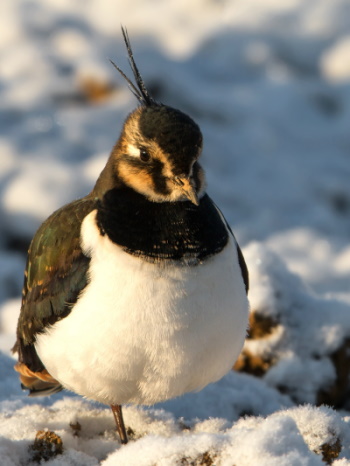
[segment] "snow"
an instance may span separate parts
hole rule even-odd
[[[321,69],[325,77],[331,81],[347,81],[350,77],[350,68],[349,64],[350,56],[350,36],[344,36],[337,42],[328,50],[327,49],[321,58]]]
[[[350,465],[350,418],[348,396],[350,321],[350,245],[349,132],[350,110],[350,8],[348,0],[303,0],[170,1],[116,2],[90,0],[82,2],[32,0],[19,2],[3,0],[0,5],[1,28],[0,37],[0,422],[0,464],[6,466],[32,465],[32,447],[37,431],[48,429],[62,438],[64,453],[51,458],[46,465],[174,465],[178,464],[253,465],[322,465],[327,461],[336,466]],[[243,248],[250,272],[252,321],[257,322],[239,360],[242,372],[234,372],[203,390],[150,408],[125,406],[125,422],[132,430],[129,444],[120,448],[110,409],[64,392],[48,398],[29,398],[21,390],[10,349],[14,343],[27,245],[41,221],[61,205],[89,192],[120,132],[122,121],[137,103],[109,62],[109,58],[128,71],[125,49],[121,41],[120,24],[127,26],[139,68],[154,97],[187,112],[199,123],[204,135],[203,163],[208,178],[208,192],[222,209]]]

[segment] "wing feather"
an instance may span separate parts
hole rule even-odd
[[[96,207],[97,200],[89,198],[84,198],[67,205],[53,213],[41,226],[34,237],[29,249],[23,289],[21,310],[17,330],[17,341],[12,351],[18,351],[19,363],[25,364],[29,370],[37,372],[45,369],[35,350],[34,344],[38,333],[44,332],[46,328],[69,314],[80,293],[87,284],[87,272],[90,259],[83,254],[80,245],[80,231],[82,222],[86,215]]]

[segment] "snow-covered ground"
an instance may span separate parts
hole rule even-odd
[[[349,0],[221,0],[112,2],[108,0],[1,0],[0,5],[0,420],[0,466],[31,465],[33,441],[38,430],[53,430],[63,441],[63,454],[51,458],[46,465],[163,465],[311,466],[333,461],[336,466],[350,465],[350,404],[346,402],[348,392],[350,320],[350,9]],[[208,191],[226,215],[246,255],[251,274],[251,310],[271,325],[266,333],[248,339],[242,356],[253,355],[259,362],[260,378],[236,371],[200,392],[151,408],[125,407],[125,418],[132,441],[121,449],[116,438],[111,411],[65,392],[47,399],[29,399],[21,391],[10,350],[14,342],[26,248],[37,227],[54,209],[89,192],[119,134],[124,117],[137,105],[134,98],[108,61],[110,57],[127,72],[128,67],[119,24],[127,26],[139,67],[155,98],[189,113],[200,125],[205,139],[203,163],[207,173]],[[315,405],[336,400],[337,411]]]

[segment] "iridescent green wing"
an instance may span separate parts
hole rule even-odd
[[[53,213],[41,226],[34,237],[29,249],[23,291],[21,311],[18,323],[17,334],[17,341],[14,349],[19,352],[19,361],[24,363],[33,371],[42,370],[43,366],[35,351],[34,344],[37,334],[43,332],[46,328],[69,314],[80,293],[87,284],[87,272],[90,259],[82,253],[80,242],[80,231],[82,222],[86,215],[97,207],[97,201],[90,198],[84,198],[67,205]]]

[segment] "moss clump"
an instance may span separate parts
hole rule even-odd
[[[63,453],[63,443],[61,438],[54,432],[46,430],[41,430],[37,432],[33,445],[30,446],[33,455],[32,457],[33,461],[39,462],[43,460],[47,461]]]

